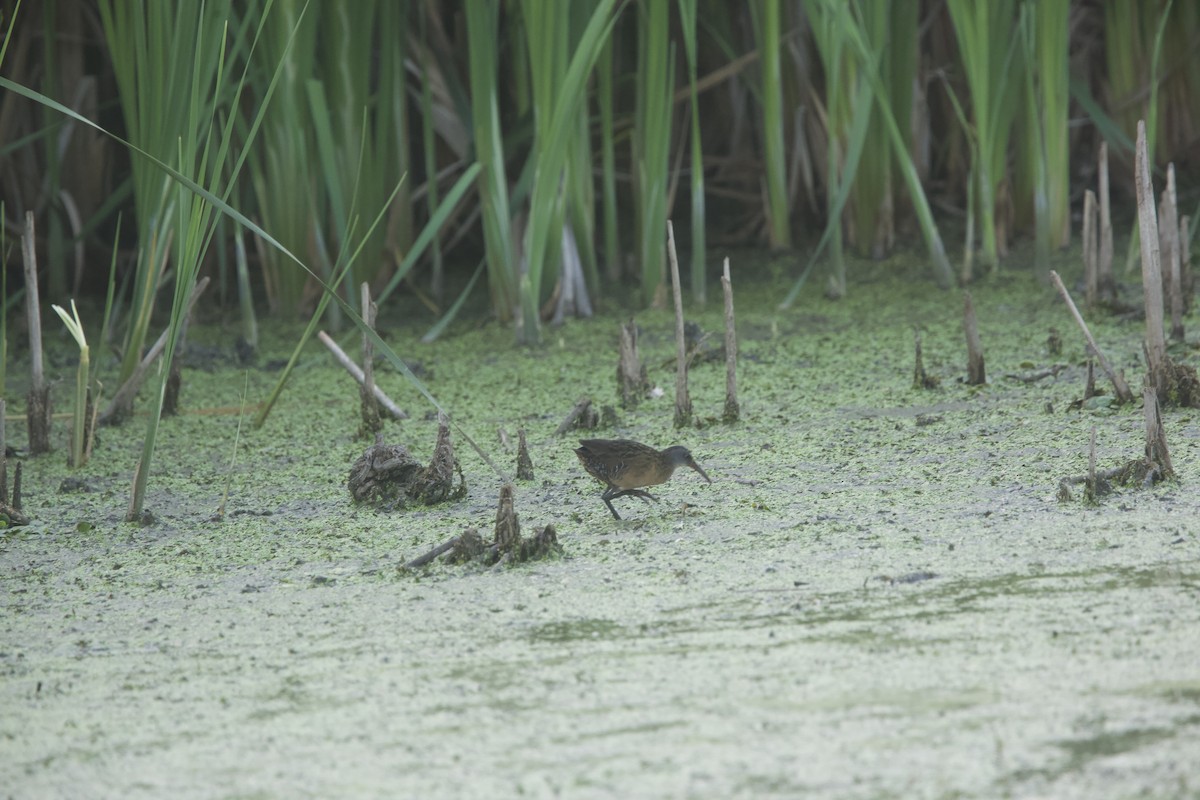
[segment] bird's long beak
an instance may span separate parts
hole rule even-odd
[[[688,460],[687,465],[699,473],[707,482],[711,484],[712,480],[693,458]]]

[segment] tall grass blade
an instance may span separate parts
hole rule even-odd
[[[518,341],[533,343],[540,341],[539,311],[543,273],[552,243],[557,252],[561,236],[551,236],[561,230],[560,186],[572,137],[578,130],[571,122],[579,115],[585,95],[588,78],[614,22],[615,0],[598,0],[558,82],[554,87],[549,102],[539,102],[535,151],[537,160],[530,200],[530,216],[525,238],[526,271],[520,278],[521,317],[518,321]],[[540,12],[548,14],[550,7],[559,5],[557,0],[525,0],[526,24]],[[533,50],[545,44],[530,29],[530,54],[532,67]],[[535,79],[535,99],[539,90]]]
[[[219,196],[176,168],[140,149],[71,109],[33,90],[0,76],[0,86],[58,111],[123,144],[135,153],[154,164],[173,181],[186,188],[218,211],[251,231],[268,245],[281,253],[296,266],[306,272],[323,290],[323,296],[331,298],[372,342],[376,350],[426,398],[436,409],[450,418],[455,428],[490,467],[503,478],[504,474],[468,433],[456,422],[396,353],[341,297],[295,254],[291,252],[259,225]],[[382,211],[375,224],[382,218]]]
[[[996,202],[1000,183],[1005,180],[1008,148],[1020,82],[1012,79],[1014,56],[1018,43],[1014,27],[1014,8],[1012,0],[991,0],[981,3],[970,0],[948,0],[948,8],[957,36],[960,54],[971,99],[971,134],[977,140],[978,160],[975,171],[977,181],[973,189],[982,235],[984,264],[995,270],[1007,245],[997,237]]]
[[[498,57],[497,48],[500,3],[487,0],[467,5],[466,24],[469,48],[469,77],[475,156],[480,166],[478,193],[480,201],[493,310],[502,322],[512,319],[520,304],[517,286],[519,278],[516,254],[511,237],[511,216],[498,97]]]
[[[1047,207],[1046,225],[1053,247],[1064,247],[1070,242],[1070,158],[1068,133],[1069,111],[1069,4],[1060,2],[1040,2],[1034,4],[1036,22],[1035,59],[1028,62],[1037,64],[1041,112],[1040,120],[1043,133],[1046,186],[1044,190]]]
[[[691,279],[693,300],[700,304],[706,301],[706,277],[705,196],[703,150],[701,132],[700,110],[697,88],[698,55],[696,42],[697,28],[697,0],[679,0],[679,13],[688,67],[688,83],[690,99],[691,136]]]
[[[313,166],[316,158],[306,84],[315,72],[318,15],[308,13],[308,0],[277,0],[272,14],[267,17],[263,40],[256,52],[259,64],[253,89],[256,98],[263,95],[275,67],[282,63],[285,67],[271,103],[266,109],[261,137],[257,146],[250,149],[250,172],[258,213],[264,226],[294,252],[307,252],[316,224],[314,198],[318,191]],[[300,313],[307,276],[272,249],[260,246],[261,266],[269,307],[287,318]]]
[[[782,35],[780,0],[756,0],[752,7],[755,12],[760,53],[764,148],[764,167],[767,186],[768,237],[771,248],[784,249],[791,248],[790,207],[786,185],[787,168],[784,144],[783,94],[780,47]]]
[[[599,108],[601,164],[601,185],[606,276],[612,282],[620,277],[622,255],[620,243],[619,222],[617,208],[613,82],[613,37],[608,37],[603,44],[597,66],[597,103]]]
[[[666,229],[667,212],[669,153],[671,136],[673,75],[669,42],[669,2],[661,0],[642,3],[638,5],[638,44],[637,97],[632,148],[636,251],[641,280],[643,303],[652,303],[663,282],[666,249],[663,233]]]
[[[482,260],[463,290],[447,311],[421,338],[421,343],[432,343],[442,334],[447,326],[454,320],[485,270],[486,264]]]

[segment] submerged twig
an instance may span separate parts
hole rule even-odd
[[[408,562],[403,566],[407,569],[416,569],[429,563],[442,554],[450,551],[459,546],[463,537],[454,537],[435,547],[419,557]],[[474,532],[473,528],[468,532]]]

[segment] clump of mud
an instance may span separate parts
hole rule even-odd
[[[355,461],[346,484],[356,502],[370,503],[390,508],[404,508],[410,503],[432,505],[465,497],[467,489],[461,467],[454,455],[448,424],[444,418],[439,421],[438,437],[431,462],[425,467],[414,458],[403,444],[385,444],[381,434],[377,434],[376,441]],[[459,482],[455,487],[454,476],[457,471]]]
[[[402,569],[413,570],[425,566],[437,559],[448,564],[471,564],[492,568],[561,556],[564,550],[558,541],[555,527],[551,523],[539,529],[530,537],[521,537],[519,518],[514,509],[514,487],[506,483],[501,489],[495,524],[493,542],[487,543],[475,528],[469,528],[462,534],[450,539],[404,565]]]

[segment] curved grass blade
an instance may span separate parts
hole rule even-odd
[[[455,317],[470,294],[484,271],[487,261],[481,261],[464,289],[440,320],[435,323],[421,338],[421,343],[430,343],[437,339],[448,325]]]

